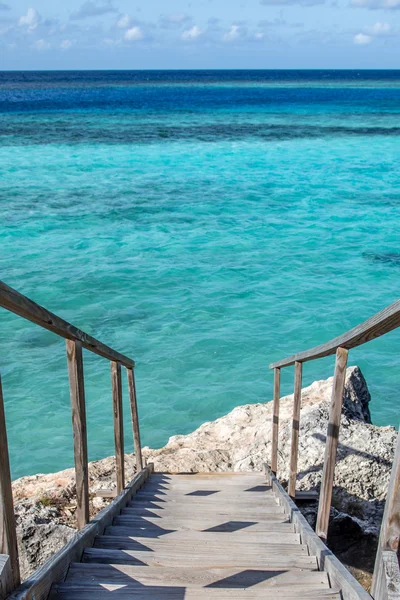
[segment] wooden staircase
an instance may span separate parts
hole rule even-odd
[[[140,598],[157,600],[270,598],[341,599],[340,591],[330,588],[328,574],[319,571],[316,556],[311,556],[307,545],[301,543],[300,537],[262,474],[207,473],[191,475],[152,474],[145,485],[131,500],[102,535],[96,537],[93,547],[84,550],[81,562],[71,564],[64,582],[53,585],[50,600],[83,600]]]

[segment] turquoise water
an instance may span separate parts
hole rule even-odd
[[[268,401],[273,393],[269,362],[331,339],[399,298],[400,150],[400,71],[374,73],[241,73],[236,77],[229,73],[69,74],[0,74],[0,133],[1,279],[135,360],[143,444],[162,446],[172,434],[189,432],[206,420],[213,420],[240,404]],[[3,381],[13,476],[52,471],[73,465],[69,393],[64,341],[1,309],[0,366]],[[350,364],[360,364],[371,390],[374,423],[398,425],[400,333],[395,332],[350,352]],[[108,361],[84,352],[90,460],[113,454],[110,372]],[[304,365],[304,384],[333,374],[333,357]],[[292,392],[293,370],[283,371],[283,394]],[[125,392],[127,450],[133,447]]]

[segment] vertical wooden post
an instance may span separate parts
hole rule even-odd
[[[122,390],[121,364],[120,363],[112,361],[111,364],[112,390],[114,425],[115,451],[116,463],[116,472],[117,494],[121,493],[125,486],[124,459],[124,447],[123,424]]]
[[[316,530],[318,536],[325,540],[327,539],[331,503],[336,459],[339,436],[341,414],[342,408],[348,353],[347,349],[339,347],[336,352],[336,359],[331,401],[327,437],[319,502]]]
[[[289,480],[288,492],[291,497],[295,498],[297,472],[299,436],[300,418],[301,400],[302,380],[302,363],[295,361],[295,368],[294,394],[293,407],[292,432],[290,461]]]
[[[76,481],[77,509],[77,524],[79,529],[83,528],[89,521],[89,490],[88,459],[85,400],[82,348],[81,342],[67,339],[66,343],[72,414],[72,418],[74,445],[74,454]]]
[[[271,464],[271,470],[275,476],[277,473],[278,449],[279,421],[279,412],[280,390],[280,369],[275,367],[274,372],[274,388],[273,405],[272,428],[272,441]]]
[[[388,489],[384,513],[381,526],[380,537],[376,557],[371,591],[371,595],[377,600],[381,600],[378,591],[378,584],[381,577],[381,572],[383,567],[382,560],[382,552],[391,550],[398,553],[400,536],[400,430],[397,437],[397,442]]]
[[[20,583],[20,577],[15,517],[14,512],[9,458],[6,425],[1,379],[0,377],[0,554],[4,554],[9,555],[12,574],[10,583],[10,587],[17,588]],[[8,589],[9,594],[12,590]]]
[[[143,465],[141,445],[139,423],[137,405],[136,391],[135,382],[134,372],[132,368],[127,368],[127,372],[129,392],[131,413],[133,431],[134,441],[134,448],[136,460],[137,468],[137,472],[139,472],[143,469]]]

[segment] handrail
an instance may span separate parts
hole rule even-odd
[[[66,340],[66,348],[71,400],[77,508],[76,513],[78,529],[84,528],[89,520],[89,481],[85,390],[84,372],[82,347],[109,360],[111,368],[112,401],[113,407],[117,494],[121,493],[125,486],[122,386],[121,366],[125,367],[127,374],[129,396],[137,471],[142,472],[143,467],[134,372],[135,361],[104,344],[0,281],[0,306],[56,334]],[[8,451],[3,397],[0,377],[0,554],[9,554],[11,575],[10,583],[11,591],[19,585],[20,578],[16,532]]]
[[[295,362],[305,362],[335,354],[338,347],[350,349],[363,344],[387,333],[400,326],[400,299],[393,303],[384,309],[350,330],[326,343],[275,362],[270,365],[270,369],[286,367],[295,364]]]
[[[49,330],[63,338],[81,342],[82,346],[92,352],[109,360],[118,362],[128,368],[132,368],[136,365],[133,360],[107,346],[95,338],[87,334],[73,325],[21,294],[0,280],[0,306],[44,328]]]

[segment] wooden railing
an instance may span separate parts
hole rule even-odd
[[[294,392],[288,493],[295,500],[296,493],[297,469],[303,363],[309,361],[335,354],[336,358],[322,477],[316,527],[316,532],[321,539],[327,540],[337,451],[348,355],[348,350],[383,335],[400,326],[400,299],[361,324],[329,342],[271,364],[270,368],[274,370],[274,393],[273,402],[271,470],[276,476],[278,468],[279,407],[280,399],[280,369],[295,364]],[[387,580],[388,551],[398,553],[400,534],[400,433],[398,439],[387,497],[375,567],[372,589],[372,596],[377,600],[384,600],[386,585],[382,583],[384,576]],[[395,553],[396,560],[389,564],[397,564],[397,556]]]
[[[123,418],[122,401],[122,381],[121,366],[125,367],[127,374],[137,471],[141,471],[143,467],[135,385],[134,368],[135,364],[133,360],[107,346],[31,300],[0,281],[0,306],[66,339],[66,347],[71,399],[77,507],[76,514],[78,528],[82,529],[89,521],[89,483],[87,437],[84,374],[82,348],[86,349],[110,361],[111,365],[112,399],[113,404],[117,493],[121,493],[125,486]],[[20,584],[20,576],[9,460],[3,396],[0,377],[0,554],[8,555],[11,568],[10,587],[14,589]]]

